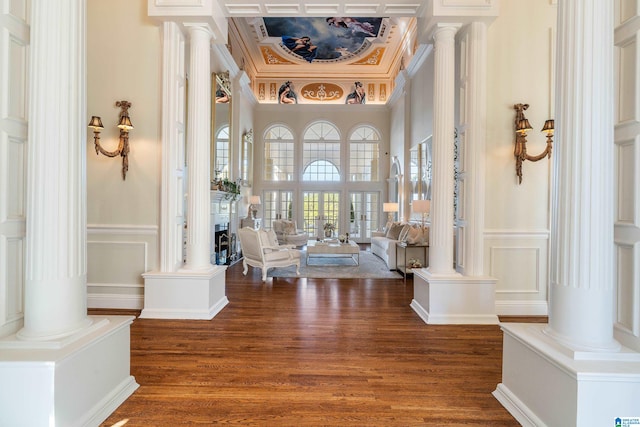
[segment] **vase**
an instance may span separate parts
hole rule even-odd
[[[325,238],[331,238],[332,236],[332,231],[330,230],[325,230]]]

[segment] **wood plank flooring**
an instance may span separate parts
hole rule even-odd
[[[126,427],[200,425],[281,426],[519,426],[491,394],[501,379],[502,334],[498,326],[427,326],[409,307],[413,295],[412,280],[330,279],[269,279],[263,285],[258,270],[250,268],[248,276],[242,276],[240,262],[227,270],[227,293],[230,303],[212,321],[136,319],[131,328],[131,371],[141,387],[101,425],[110,426],[127,418]],[[90,310],[90,314],[100,314],[106,311]]]

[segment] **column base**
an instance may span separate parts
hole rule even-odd
[[[193,319],[210,320],[224,308],[229,302],[226,296],[225,277],[226,266],[213,266],[205,270],[189,271],[185,270],[171,273],[151,272],[143,274],[145,281],[144,308],[140,314],[140,318],[177,319]]]
[[[414,298],[411,304],[412,309],[428,324],[498,324],[499,320],[495,310],[495,289],[496,279],[488,277],[479,277],[463,276],[458,274],[450,275],[433,275],[426,269],[414,270]]]
[[[130,326],[134,317],[128,316],[90,316],[94,324],[75,335],[56,340],[34,342],[17,339],[15,335],[0,339],[0,398],[2,409],[0,413],[0,425],[41,425],[74,426],[99,425],[140,386],[130,374]]]
[[[493,393],[497,400],[524,426],[590,425],[597,426],[616,425],[616,418],[634,417],[640,419],[640,354],[625,348],[618,352],[574,352],[543,333],[544,324],[528,324],[502,323],[502,329],[504,333],[502,381]]]

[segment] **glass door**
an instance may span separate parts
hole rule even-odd
[[[379,218],[380,192],[351,192],[349,196],[350,200],[349,211],[349,222],[348,227],[350,238],[359,243],[369,242],[373,231],[377,230],[380,223]]]
[[[334,228],[332,234],[335,237],[342,233],[340,226],[340,193],[327,191],[303,191],[303,219],[304,223],[303,228],[310,236],[324,238],[325,234],[325,224],[331,224]]]

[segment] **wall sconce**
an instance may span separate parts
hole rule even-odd
[[[103,148],[100,143],[100,130],[104,129],[100,116],[92,116],[92,117],[88,126],[93,129],[95,150],[97,155],[100,153],[109,157],[114,157],[120,155],[122,158],[122,176],[125,181],[128,169],[129,139],[129,130],[133,128],[129,115],[128,110],[131,106],[130,102],[124,100],[115,102],[116,107],[121,107],[117,128],[120,128],[120,132],[118,148],[114,151],[108,151]]]
[[[248,216],[252,219],[256,219],[257,217],[257,208],[260,204],[261,206],[261,201],[260,196],[256,195],[253,195],[249,197],[249,211]]]
[[[387,203],[383,203],[383,212],[387,212],[388,214],[388,222],[393,222],[394,218],[394,213],[398,212],[399,210],[399,203],[389,202]]]
[[[550,119],[546,120],[541,132],[546,132],[547,143],[544,151],[540,154],[536,156],[531,156],[527,154],[526,147],[526,140],[527,132],[533,129],[529,122],[524,115],[524,110],[528,109],[529,104],[515,104],[516,116],[515,120],[516,136],[514,154],[516,161],[516,172],[520,185],[522,181],[522,163],[526,160],[536,162],[547,156],[551,157],[554,130],[554,120]]]

